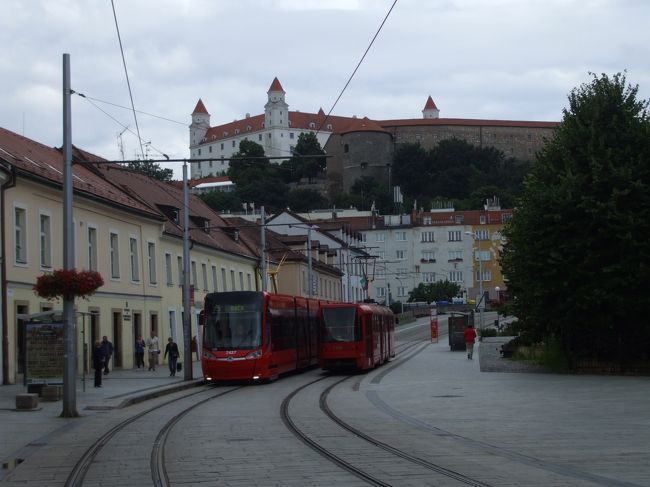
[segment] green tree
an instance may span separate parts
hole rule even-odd
[[[430,195],[429,188],[431,180],[431,161],[427,151],[422,148],[419,144],[405,143],[397,146],[394,156],[394,160],[392,168],[392,179],[391,184],[395,186],[400,186],[403,193],[413,197],[417,198],[423,195]],[[415,175],[419,177],[412,177]]]
[[[240,201],[255,203],[257,207],[264,205],[270,210],[278,210],[286,207],[288,188],[281,176],[282,169],[277,165],[270,162],[265,156],[263,147],[253,141],[243,140],[240,144],[239,151],[231,157],[228,176],[235,185],[235,192]]]
[[[164,182],[170,182],[173,178],[173,169],[162,168],[159,164],[152,161],[143,160],[145,161],[132,161],[128,163],[128,168],[136,172]]]
[[[291,159],[282,163],[282,167],[288,170],[288,175],[289,181],[298,181],[302,178],[308,178],[310,182],[325,170],[326,164],[325,152],[322,148],[315,133],[310,132],[300,134]]]
[[[610,77],[604,74],[573,90],[568,97],[569,107],[564,110],[562,124],[538,156],[531,173],[526,179],[520,203],[504,233],[507,242],[502,255],[502,268],[508,283],[508,292],[514,299],[508,306],[521,320],[523,329],[530,339],[557,343],[568,358],[587,356],[624,362],[628,359],[648,358],[650,348],[649,293],[639,291],[647,288],[650,281],[650,253],[646,242],[650,231],[650,123],[647,111],[648,102],[637,100],[638,87],[626,86],[625,76],[620,74]]]
[[[409,297],[408,302],[425,302],[429,303],[444,300],[451,301],[451,299],[459,294],[460,290],[460,286],[447,280],[427,284],[421,283],[409,293]]]
[[[299,189],[294,189],[289,192],[287,198],[287,205],[292,211],[299,212],[307,212],[311,210],[326,208],[330,205],[327,198],[323,197],[319,192],[312,189],[307,189],[297,188]]]
[[[217,191],[211,191],[204,194],[201,194],[200,197],[208,206],[217,212],[237,212],[242,210],[242,202],[238,195],[233,191],[229,192]]]

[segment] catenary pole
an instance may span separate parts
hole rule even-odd
[[[261,233],[261,264],[260,268],[261,280],[261,288],[263,292],[267,292],[267,262],[266,239],[266,232],[265,211],[265,207],[261,205],[260,209]]]
[[[183,324],[184,356],[183,360],[184,376],[184,380],[192,380],[193,376],[192,365],[191,336],[191,317],[192,309],[190,301],[190,261],[189,238],[189,193],[187,169],[186,161],[183,165],[183,291],[182,295],[183,307]]]
[[[63,217],[64,235],[63,250],[64,270],[74,269],[74,232],[72,202],[73,185],[72,174],[71,113],[70,62],[70,55],[66,53],[63,57],[63,152],[64,162],[63,185],[63,199],[64,211]],[[64,342],[63,404],[62,417],[79,417],[76,406],[76,327],[74,309],[74,296],[65,296],[63,300]]]

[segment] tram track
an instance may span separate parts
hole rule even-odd
[[[352,426],[334,413],[328,405],[327,399],[331,391],[342,384],[353,376],[347,375],[327,387],[319,396],[319,408],[326,417],[356,438],[412,465],[416,465],[445,478],[454,480],[459,484],[477,487],[490,487],[490,485],[411,454],[377,439]],[[335,464],[371,485],[378,486],[391,486],[390,480],[386,481],[376,474],[369,472],[367,467],[363,468],[355,465],[355,461],[349,461],[329,448],[323,446],[316,436],[312,436],[301,428],[291,416],[289,409],[291,401],[304,390],[329,378],[322,377],[303,385],[291,392],[284,400],[281,407],[281,418],[285,425],[296,437],[310,448]],[[426,348],[427,343],[389,366],[381,373],[387,373],[414,357]],[[397,355],[402,356],[407,352],[419,345],[423,345],[423,340],[409,342],[403,346]]]
[[[145,416],[164,407],[195,396],[201,394],[205,394],[208,390],[205,389],[168,400],[146,409],[116,424],[99,437],[84,453],[75,464],[69,474],[64,485],[68,487],[78,487],[83,485],[86,476],[97,457],[106,447],[116,435]],[[170,431],[179,420],[192,410],[210,401],[243,388],[243,386],[238,386],[218,393],[200,401],[192,404],[177,413],[162,426],[153,444],[150,463],[152,480],[156,486],[162,486],[169,485],[169,479],[165,467],[164,456],[165,444]]]

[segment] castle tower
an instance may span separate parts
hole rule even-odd
[[[439,110],[435,104],[431,96],[429,96],[425,105],[424,109],[422,110],[423,118],[428,119],[439,119]]]
[[[192,114],[192,123],[189,127],[190,131],[190,151],[192,151],[196,146],[200,144],[210,127],[210,115],[207,110],[201,99],[199,99],[195,108]]]
[[[268,156],[279,156],[287,154],[281,154],[279,150],[282,147],[281,132],[289,128],[289,106],[285,100],[285,92],[276,76],[267,92],[268,100],[265,106],[265,128],[270,136],[265,137],[264,143],[265,153]]]

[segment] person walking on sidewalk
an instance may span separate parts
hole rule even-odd
[[[471,360],[473,357],[473,352],[475,341],[477,335],[475,330],[473,324],[468,324],[464,331],[464,340],[466,344],[467,357]]]
[[[104,353],[104,374],[108,374],[110,372],[109,367],[109,362],[114,350],[113,344],[106,338],[108,337],[103,335],[102,346]]]
[[[146,344],[148,349],[149,361],[149,370],[155,371],[155,366],[157,362],[158,354],[160,353],[159,344],[159,340],[154,331],[151,331],[151,335]]]
[[[168,337],[168,343],[165,350],[164,357],[165,359],[169,353],[169,358],[168,363],[170,372],[170,376],[176,376],[177,361],[179,357],[179,350],[177,344],[174,342],[172,337]]]
[[[102,377],[102,370],[104,369],[105,357],[104,352],[104,348],[101,341],[96,340],[94,346],[92,350],[92,360],[94,372],[94,387],[96,388],[101,387]]]
[[[135,346],[136,362],[137,368],[144,367],[144,355],[146,343],[140,334],[135,341]]]

